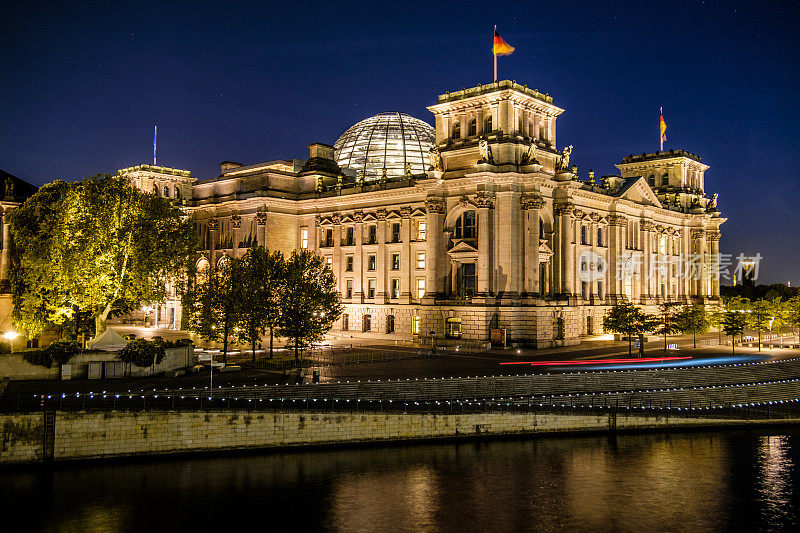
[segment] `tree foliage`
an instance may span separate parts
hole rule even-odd
[[[51,325],[59,325],[71,319],[76,312],[90,312],[96,323],[97,334],[101,333],[109,316],[131,310],[143,302],[162,301],[166,296],[166,281],[178,278],[194,248],[194,230],[184,214],[166,199],[134,189],[127,178],[121,176],[98,175],[72,184],[58,181],[45,185],[8,216],[15,243],[22,253],[23,261],[13,266],[12,281],[15,327],[32,337]]]
[[[161,362],[165,355],[165,351],[163,343],[141,339],[134,339],[118,352],[118,358],[125,363],[134,365],[140,367],[148,367]]]
[[[679,331],[693,335],[693,346],[696,347],[696,335],[709,332],[710,325],[710,318],[709,313],[703,305],[693,305],[682,308],[675,318],[675,322]]]
[[[60,366],[65,364],[81,351],[80,344],[73,342],[57,341],[52,343],[46,349],[29,351],[23,353],[23,360],[31,364],[51,368],[54,363]]]
[[[286,262],[285,285],[279,296],[280,315],[278,321],[279,333],[283,336],[293,339],[295,348],[295,359],[299,358],[299,348],[319,339],[328,331],[341,314],[342,310],[333,273],[320,256],[304,249],[300,252],[294,251]]]
[[[731,336],[732,355],[735,352],[735,336],[743,334],[746,323],[745,311],[730,310],[725,312],[724,316],[721,322],[722,328],[726,335]]]
[[[237,322],[238,338],[250,344],[252,353],[252,359],[255,360],[256,345],[266,330],[270,329],[270,357],[272,357],[273,332],[277,326],[280,315],[279,296],[285,286],[285,276],[286,262],[283,254],[277,251],[271,252],[260,246],[250,248],[241,260],[240,282],[243,296]]]
[[[613,306],[605,315],[603,319],[603,327],[607,331],[623,334],[628,337],[629,343],[629,356],[632,355],[632,338],[637,335],[650,331],[654,326],[653,319],[643,311],[640,307],[628,302],[622,302]]]

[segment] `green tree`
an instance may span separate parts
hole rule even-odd
[[[628,337],[629,345],[629,356],[632,356],[632,338],[637,335],[647,332],[654,326],[652,320],[640,307],[628,302],[623,302],[615,305],[606,313],[603,319],[603,326],[605,331],[624,334]]]
[[[682,332],[676,320],[679,312],[678,308],[681,304],[674,302],[664,302],[659,305],[659,310],[658,314],[651,317],[653,323],[653,327],[656,333],[664,336],[664,350],[667,351],[667,339],[668,335]]]
[[[189,329],[205,340],[223,342],[223,363],[227,363],[227,354],[229,340],[240,318],[240,312],[243,306],[248,304],[249,296],[244,293],[241,285],[242,260],[235,258],[225,258],[216,267],[197,273],[196,280],[184,300],[188,304],[189,318]]]
[[[707,315],[709,326],[717,329],[718,333],[718,338],[719,344],[722,344],[722,321],[725,315],[725,305],[715,304],[707,307]]]
[[[161,362],[165,355],[164,343],[142,339],[134,339],[118,352],[118,358],[126,364],[132,364],[139,367],[148,367]]]
[[[700,305],[685,306],[675,318],[678,329],[684,333],[688,333],[693,335],[693,347],[696,347],[696,335],[708,332],[710,324],[709,314],[704,306]]]
[[[127,178],[121,176],[98,175],[72,184],[60,181],[45,185],[8,216],[15,243],[25,260],[13,266],[12,285],[15,326],[30,336],[35,336],[48,326],[61,324],[73,318],[75,312],[89,312],[95,321],[97,334],[103,333],[109,316],[136,308],[143,302],[163,301],[166,296],[166,281],[179,278],[194,249],[194,230],[184,213],[166,199],[134,189]]]
[[[339,317],[342,311],[333,273],[320,256],[307,250],[298,252],[294,250],[286,262],[285,285],[281,291],[279,298],[280,316],[278,322],[278,331],[281,336],[294,339],[295,360],[299,359],[299,347],[321,339]]]
[[[746,317],[744,311],[726,311],[721,322],[722,327],[725,334],[731,337],[732,355],[735,353],[735,336],[743,334],[746,323]]]
[[[767,300],[760,300],[753,302],[751,310],[746,316],[746,325],[757,332],[758,338],[758,350],[761,351],[761,342],[762,332],[768,330],[772,324],[773,318],[771,313],[772,309],[771,302]]]
[[[250,343],[252,352],[252,360],[255,361],[255,352],[257,343],[268,327],[270,334],[269,357],[273,356],[274,329],[276,328],[280,314],[279,297],[285,283],[286,260],[281,252],[270,252],[259,245],[249,249],[242,259],[241,264],[241,278],[240,282],[243,295],[241,308],[238,314],[238,327],[241,339]]]
[[[735,296],[728,299],[724,302],[726,312],[731,311],[747,314],[752,313],[752,301],[747,298],[739,296]],[[740,340],[743,341],[744,327],[740,335]],[[747,325],[745,320],[745,327]]]
[[[74,342],[60,341],[55,341],[43,350],[38,350],[28,351],[23,353],[23,360],[29,363],[47,368],[51,368],[54,363],[58,365],[59,371],[61,373],[62,366],[66,363],[81,351],[80,345]]]
[[[792,337],[794,337],[794,327],[800,327],[800,295],[793,297],[786,302],[786,312],[785,319],[787,324],[791,327]]]

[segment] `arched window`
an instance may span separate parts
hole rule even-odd
[[[452,137],[453,139],[457,139],[461,137],[461,131],[460,122],[456,122],[453,126],[452,131]]]
[[[181,199],[181,193],[180,188],[176,186],[175,189],[175,198],[177,199]]]
[[[651,187],[654,187],[655,185],[655,176],[651,174],[648,179],[648,182]]]
[[[487,133],[491,132],[493,129],[492,116],[490,115],[486,117],[485,123],[484,132]]]
[[[477,227],[476,212],[473,210],[468,210],[460,215],[455,224],[454,238],[472,239],[477,237]]]
[[[669,175],[665,173],[662,177],[661,180],[661,185],[664,186],[668,186],[669,184]]]
[[[164,188],[164,197],[166,198],[170,198],[170,189],[168,185],[165,185]]]
[[[157,184],[153,184],[153,195],[154,193],[157,197],[160,194],[158,185]]]
[[[210,267],[208,260],[203,256],[196,264],[196,280],[198,284],[204,283],[208,280],[208,276]]]
[[[477,134],[477,119],[474,118],[470,120],[468,127],[468,136],[473,136]]]

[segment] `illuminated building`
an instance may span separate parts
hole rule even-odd
[[[333,145],[312,143],[308,160],[281,160],[249,165],[225,161],[217,178],[197,181],[181,172],[144,165],[123,171],[143,190],[180,191],[203,242],[198,267],[218,263],[223,256],[241,256],[254,243],[285,252],[307,248],[322,255],[336,276],[345,312],[331,333],[349,336],[408,339],[417,334],[488,341],[491,329],[505,330],[508,341],[541,347],[577,343],[581,336],[601,333],[603,313],[615,302],[629,300],[649,307],[665,301],[705,302],[719,299],[719,277],[714,269],[722,222],[714,198],[705,195],[704,174],[708,167],[696,156],[680,149],[625,157],[617,166],[621,175],[597,177],[591,172],[581,177],[570,163],[571,148],[557,149],[555,123],[564,110],[554,105],[552,97],[508,80],[443,94],[428,108],[435,117],[435,128],[398,112],[376,115],[349,128]]]

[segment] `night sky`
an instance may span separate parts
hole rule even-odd
[[[574,144],[573,160],[584,179],[589,169],[608,175],[623,155],[658,150],[658,108],[662,105],[668,127],[665,148],[683,148],[700,155],[709,166],[705,191],[719,193],[719,207],[729,220],[723,226],[722,253],[763,255],[759,282],[800,282],[800,222],[798,189],[800,53],[798,30],[800,8],[778,2],[455,2],[444,4],[402,2],[350,4],[329,1],[305,5],[299,2],[215,4],[165,2],[79,2],[3,2],[0,17],[0,168],[38,185],[57,178],[72,179],[152,161],[153,125],[159,128],[159,164],[191,170],[199,179],[218,176],[220,160],[234,160],[249,164],[275,159],[306,158],[308,143],[333,142],[349,125],[381,111],[401,111],[431,122],[433,117],[426,109],[441,93],[492,81],[491,32],[494,23],[516,52],[499,60],[500,78],[512,79],[553,95],[555,104],[567,110],[557,121],[559,146]]]

